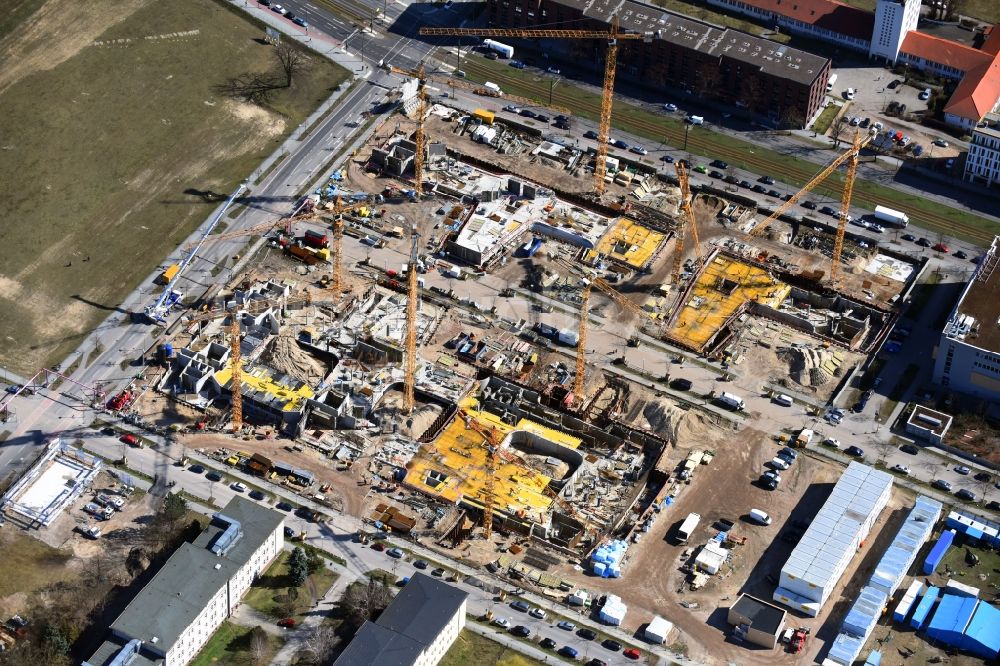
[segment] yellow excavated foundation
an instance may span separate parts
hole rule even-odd
[[[602,254],[624,263],[637,270],[646,266],[665,241],[666,237],[663,233],[650,229],[635,221],[627,218],[622,218],[602,237],[595,248],[597,253]]]
[[[434,442],[423,445],[408,465],[406,484],[445,501],[455,503],[465,500],[474,505],[481,506],[485,500],[485,479],[490,472],[484,436],[468,426],[460,415],[454,419]],[[545,524],[553,500],[545,492],[551,478],[529,468],[501,459],[494,477],[495,510],[529,522]],[[491,413],[475,410],[475,399],[465,399],[461,408],[484,427],[494,427],[502,439],[514,431],[530,431],[547,440],[574,449],[580,445],[580,439],[523,419],[515,426],[510,426]]]
[[[710,341],[739,309],[747,303],[754,301],[776,308],[789,294],[790,286],[776,279],[763,269],[726,255],[716,254],[712,261],[702,270],[667,334],[671,338],[691,349],[700,350]]]

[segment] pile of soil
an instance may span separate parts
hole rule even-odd
[[[262,356],[262,361],[268,365],[285,374],[304,382],[310,386],[314,386],[321,382],[326,374],[325,364],[301,348],[291,336],[281,335],[275,341]]]

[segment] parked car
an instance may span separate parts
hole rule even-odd
[[[413,567],[419,570],[423,570],[427,569],[429,565],[427,561],[420,559],[413,561]]]
[[[294,507],[290,503],[282,501],[275,504],[275,508],[279,509],[279,510],[287,512],[292,511]]]
[[[775,181],[772,176],[767,175],[759,177],[758,182],[762,183],[766,185],[774,185]]]
[[[919,450],[915,445],[909,444],[905,444],[900,447],[900,450],[907,454],[916,455],[918,454]]]
[[[778,453],[778,455],[790,457],[793,460],[797,459],[797,453],[794,449],[787,447],[783,447]]]
[[[241,482],[238,482],[231,484],[230,488],[237,492],[241,493],[247,491],[247,486]]]
[[[839,440],[835,438],[827,438],[821,443],[824,445],[839,449],[841,444]]]
[[[519,113],[522,117],[531,118],[535,118],[537,114],[533,111],[529,109],[521,109]]]
[[[963,475],[967,475],[973,470],[967,466],[963,465],[959,465],[954,467],[954,471],[959,474]]]
[[[444,572],[445,570],[444,569],[439,567],[432,570],[431,575],[437,577],[443,577]]]
[[[610,638],[604,640],[601,644],[604,648],[614,652],[620,651],[623,647],[621,643]]]
[[[377,541],[372,544],[371,548],[377,552],[381,552],[385,551],[386,547],[384,542]]]
[[[578,656],[578,651],[574,647],[567,645],[563,645],[558,651],[559,654],[565,657],[575,660]]]
[[[252,490],[249,494],[249,498],[259,501],[266,499],[266,495],[262,492],[258,490]]]
[[[635,660],[641,659],[641,654],[639,650],[635,648],[627,648],[623,653],[625,657]]]
[[[565,620],[561,620],[563,621],[558,622],[556,626],[561,629],[568,631],[573,631],[576,629],[576,625],[572,622]]]
[[[387,555],[396,559],[401,559],[404,555],[403,551],[398,548],[394,547],[385,552]]]
[[[629,144],[622,140],[618,139],[613,141],[612,145],[620,149],[626,150],[629,148]]]
[[[963,250],[959,250],[954,253],[954,257],[961,259],[966,259],[968,258],[968,254],[964,251]]]
[[[518,60],[511,60],[508,64],[512,67],[518,69],[524,69],[525,65],[522,61]]]
[[[552,649],[556,647],[557,643],[556,641],[550,638],[546,637],[540,641],[539,646],[545,649]]]
[[[724,170],[730,166],[724,161],[716,159],[710,162],[709,166]]]
[[[678,108],[675,104],[671,103],[667,103],[663,105],[663,109],[668,112],[675,112],[679,109]]]
[[[844,450],[846,454],[851,456],[858,457],[864,457],[864,451],[859,447],[855,446],[851,446]]]
[[[934,139],[936,140],[932,141],[933,145],[940,147],[949,147],[949,145],[948,141],[941,139]]]
[[[775,457],[770,461],[766,464],[774,469],[781,470],[787,470],[790,465],[788,461],[784,459],[779,457]]]
[[[271,5],[272,12],[273,11],[282,15],[286,14],[287,12],[280,4],[276,4],[272,6]]]
[[[546,72],[555,75],[560,75],[561,73],[561,69],[554,66],[549,66],[546,68]]]
[[[285,628],[292,628],[296,626],[297,622],[294,618],[285,618],[278,621],[278,626]]]
[[[832,216],[837,216],[838,212],[833,208],[829,206],[824,206],[818,211],[821,213]]]
[[[911,471],[909,467],[901,464],[896,464],[891,467],[890,470],[905,475],[909,475]]]
[[[531,630],[526,627],[522,625],[518,625],[510,630],[510,633],[514,635],[523,638],[528,638],[531,634]]]
[[[972,492],[964,488],[959,490],[955,493],[956,497],[965,501],[975,501],[976,497]]]
[[[921,237],[915,242],[919,246],[925,247],[929,247],[931,246],[931,242],[927,239],[923,237]]]
[[[952,489],[952,485],[949,481],[941,479],[937,479],[932,482],[932,487],[942,490],[950,492]]]
[[[599,138],[597,131],[589,130],[584,133],[584,138],[595,140]]]
[[[496,617],[491,624],[493,624],[504,629],[509,629],[511,626],[509,619],[505,617]]]
[[[752,190],[756,193],[763,194],[765,194],[767,190],[763,185],[758,184],[753,186]]]
[[[683,378],[675,378],[670,381],[670,387],[676,390],[686,391],[691,390],[693,384],[691,380]]]
[[[597,636],[596,632],[588,628],[581,628],[577,633],[577,635],[586,640],[594,640]]]
[[[674,162],[674,158],[669,155],[665,155],[660,158],[661,162],[662,161],[669,164]]]
[[[137,447],[139,446],[140,442],[139,438],[132,434],[125,434],[120,437],[120,441],[130,446]]]
[[[741,180],[739,184],[740,187],[747,189],[752,189],[753,185],[750,181],[746,180]]]
[[[302,18],[300,17],[294,17],[293,22],[301,27],[307,28],[308,26],[307,22]]]
[[[211,471],[206,474],[206,478],[210,480],[215,482],[219,482],[223,480],[223,478],[221,474],[215,471]]]
[[[811,210],[816,210],[817,206],[814,202],[806,200],[801,202],[801,206],[804,208]]]
[[[721,172],[716,170],[712,170],[709,174],[710,177],[716,179],[722,179],[725,175]]]
[[[510,607],[521,612],[528,612],[531,607],[525,602],[521,600],[516,600],[510,603]]]
[[[931,88],[926,88],[918,94],[918,99],[923,100],[928,100],[931,95]]]
[[[541,609],[536,607],[531,609],[528,613],[529,615],[538,619],[545,619],[546,615],[545,611]]]
[[[631,152],[644,156],[648,154],[648,150],[641,146],[632,146],[630,149]]]
[[[912,235],[914,234],[904,234],[902,237],[903,240],[911,242],[916,240],[916,236]]]
[[[776,190],[772,189],[767,191],[767,195],[774,198],[782,198],[782,196],[780,192]]]
[[[848,100],[853,100],[855,96],[856,92],[854,88],[849,88],[845,91],[844,95],[844,98]]]

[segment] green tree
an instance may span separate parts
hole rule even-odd
[[[169,493],[165,499],[162,508],[162,514],[164,519],[171,523],[175,523],[185,515],[187,511],[187,501],[181,495],[174,493]]]
[[[51,654],[63,656],[69,654],[70,648],[70,642],[59,627],[53,624],[47,624],[43,633],[42,640],[43,644]]]
[[[293,586],[300,587],[304,584],[309,574],[309,563],[305,551],[300,547],[295,547],[293,550],[289,559],[289,575]]]

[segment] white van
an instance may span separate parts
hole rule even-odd
[[[826,91],[828,92],[832,91],[836,83],[838,76],[836,73],[832,73],[829,78],[828,83],[826,87]]]
[[[752,521],[765,526],[770,525],[772,521],[771,517],[765,512],[759,509],[752,509],[749,513],[749,517]]]
[[[689,115],[686,120],[689,124],[696,125],[704,125],[704,117],[695,115]]]
[[[783,394],[779,394],[773,398],[773,402],[781,406],[789,407],[793,405],[793,400],[790,396]]]

